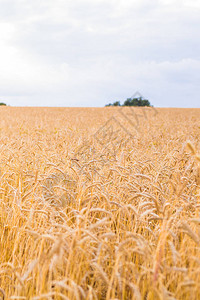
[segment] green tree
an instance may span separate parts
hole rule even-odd
[[[120,106],[120,104],[121,106],[120,101],[117,101],[113,103],[113,106]]]
[[[110,103],[106,105],[106,107],[111,106],[121,106],[120,101],[116,101],[112,104]]]
[[[141,106],[139,107],[144,106],[153,106],[150,103],[150,101],[146,99],[141,98],[143,97],[139,97],[137,98],[127,98],[122,105],[123,106]],[[121,106],[120,101],[115,101],[112,105],[111,103],[107,105],[105,106]]]
[[[142,99],[142,97],[138,97],[140,98],[129,98],[126,100],[124,102],[123,106],[151,106],[150,102],[148,102],[150,101],[146,99]]]

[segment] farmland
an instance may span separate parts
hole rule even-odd
[[[28,108],[0,107],[0,233],[0,297],[7,299],[143,299],[200,299],[200,116],[200,109],[140,108],[108,108]]]

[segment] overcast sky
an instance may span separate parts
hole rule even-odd
[[[0,102],[5,102],[13,106],[103,106],[108,103],[118,100],[123,101],[138,91],[155,106],[162,107],[200,107],[200,0],[72,0],[0,0]]]

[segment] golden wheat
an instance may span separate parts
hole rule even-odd
[[[23,108],[1,107],[0,112],[0,228],[1,232],[0,247],[0,299],[108,299],[153,299],[200,299],[200,164],[200,142],[199,109],[166,109],[136,108],[132,110],[123,107],[123,114],[116,108]]]

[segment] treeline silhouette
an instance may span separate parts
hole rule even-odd
[[[121,101],[115,101],[115,102],[111,104],[112,103],[107,104],[106,107],[109,106],[152,106],[149,100],[145,99],[142,98],[142,97],[139,97],[135,98],[127,98],[122,105],[120,102]]]

